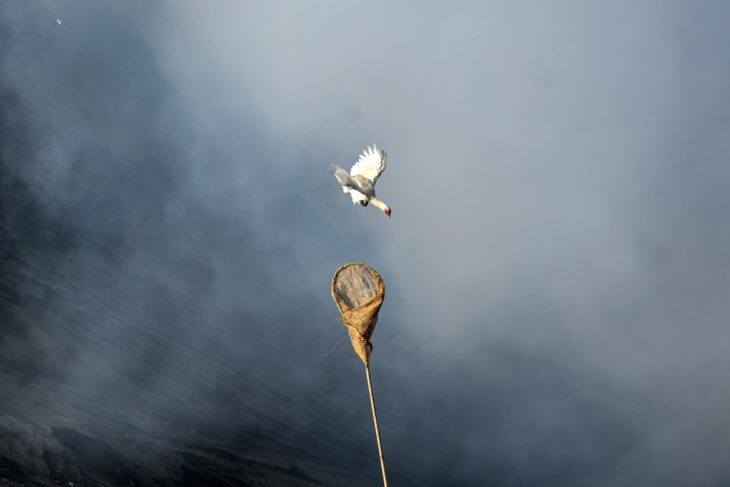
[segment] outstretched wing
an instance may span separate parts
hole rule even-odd
[[[365,150],[360,156],[357,162],[352,167],[350,171],[350,176],[361,176],[372,182],[374,184],[385,169],[387,156],[385,152],[374,144],[365,149]]]

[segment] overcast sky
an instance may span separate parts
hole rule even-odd
[[[25,121],[34,144],[32,162],[12,165],[48,214],[66,223],[83,242],[66,253],[69,276],[84,276],[106,248],[119,275],[148,276],[206,310],[190,337],[229,357],[260,364],[261,379],[284,394],[292,384],[319,397],[341,421],[359,427],[352,436],[375,461],[361,366],[345,341],[323,358],[345,331],[329,294],[330,276],[345,261],[365,261],[382,273],[388,290],[374,338],[373,370],[386,452],[399,485],[717,485],[730,482],[727,452],[730,448],[730,300],[730,136],[730,5],[725,2],[464,2],[450,5],[335,2],[301,2],[116,4],[57,2],[2,6],[4,37],[13,39],[0,63],[4,88],[19,100],[14,113]],[[374,140],[388,152],[388,168],[377,185],[378,196],[394,209],[391,221],[374,209],[354,207],[326,171],[331,162],[347,166]],[[162,329],[175,329],[170,310],[148,303],[129,313]],[[101,286],[113,298],[123,284],[108,281]],[[307,414],[290,427],[307,429]]]

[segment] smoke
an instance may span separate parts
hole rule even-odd
[[[344,333],[327,290],[332,272],[345,261],[366,261],[383,274],[388,292],[374,337],[373,371],[386,456],[395,481],[405,485],[642,485],[718,485],[730,477],[721,453],[728,448],[730,397],[725,383],[730,249],[728,153],[730,55],[725,51],[727,7],[719,2],[700,5],[620,2],[602,6],[568,1],[556,4],[466,3],[446,9],[421,4],[418,9],[386,3],[221,4],[103,5],[76,2],[2,6],[4,122],[13,138],[3,139],[3,171],[18,182],[40,221],[4,206],[6,235],[21,233],[35,251],[29,255],[68,289],[24,305],[40,318],[48,309],[75,337],[64,351],[26,339],[22,346],[47,351],[57,379],[109,394],[132,387],[136,400],[117,399],[120,411],[136,411],[138,401],[182,415],[202,427],[256,427],[271,434],[286,429],[292,443],[326,453],[325,442],[347,449],[352,468],[377,471],[362,373],[348,344],[321,358]],[[377,192],[394,209],[391,222],[372,209],[352,208],[325,171],[331,162],[347,165],[372,140],[389,151],[389,165]],[[0,347],[17,349],[17,335],[7,332]],[[28,237],[33,220],[46,238]]]

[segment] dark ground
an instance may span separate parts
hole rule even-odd
[[[80,205],[60,203],[31,185],[45,174],[42,138],[64,126],[63,116],[49,126],[34,118],[27,105],[35,101],[18,94],[18,85],[7,80],[14,75],[32,78],[36,65],[11,56],[0,83],[0,485],[298,485],[376,485],[378,472],[364,467],[356,452],[348,451],[347,428],[325,404],[286,378],[291,371],[276,365],[275,353],[252,353],[268,347],[259,330],[268,325],[237,314],[225,322],[209,316],[210,310],[180,283],[193,282],[204,288],[206,272],[191,258],[189,279],[167,279],[140,265],[128,265],[131,251],[161,262],[152,248],[132,242],[112,190],[86,185],[94,196],[79,199]],[[112,161],[116,148],[104,155],[92,149],[92,166],[109,162],[110,171],[130,169],[130,184],[116,195],[126,195],[142,210],[128,221],[146,221],[150,230],[164,223],[155,214],[163,197],[155,186],[135,193],[136,181],[149,182],[172,155],[158,150],[165,143],[145,141],[144,128],[122,121],[120,127],[144,154],[144,160],[117,165]],[[108,117],[111,108],[104,87],[124,75],[119,70],[103,75],[99,90],[79,91],[63,102],[69,110],[96,107]],[[6,17],[0,25],[5,49],[32,46],[46,49],[53,43],[41,36],[29,36],[14,19]],[[45,63],[43,76],[61,76],[56,68]],[[225,350],[219,350],[233,332],[239,341]],[[164,229],[151,240],[175,241]],[[326,430],[342,444],[321,437]],[[77,154],[75,161],[83,165],[88,155]],[[63,89],[58,78],[52,89]],[[142,166],[151,172],[134,173]],[[106,229],[99,221],[112,221]],[[141,110],[145,100],[135,100]]]
[[[0,362],[0,485],[373,485],[373,478],[342,468],[350,458],[339,446],[324,444],[287,426],[286,418],[276,418],[277,412],[257,407],[277,392],[256,381],[255,374],[232,377],[230,385],[221,384],[219,378],[228,374],[224,364],[208,365],[207,373],[217,375],[214,382],[181,371],[188,387],[161,385],[150,388],[147,364],[155,360],[160,346],[186,348],[183,334],[165,336],[152,324],[127,320],[123,307],[109,301],[102,291],[83,284],[69,286],[59,273],[65,253],[47,247],[19,243],[19,226],[7,227],[8,201],[4,201],[5,218],[0,246],[0,345],[3,351]],[[84,384],[79,372],[68,372],[67,365],[88,356],[106,357],[108,384]],[[246,406],[237,425],[212,417],[205,397],[226,395]],[[139,334],[139,342],[132,344],[113,334],[80,328],[81,322],[93,324],[96,319],[107,324],[99,330],[113,330],[110,321],[125,327],[125,337],[132,326]],[[117,347],[136,347],[137,362],[114,363]],[[185,369],[185,352],[157,364],[158,369]],[[97,277],[102,282],[108,271],[100,264]],[[68,313],[69,308],[85,318],[77,321]],[[132,286],[155,286],[141,279]],[[53,303],[65,303],[62,309],[54,309]],[[250,400],[241,400],[240,395],[250,395]]]
[[[75,11],[77,26],[60,36],[55,22],[40,3],[0,6],[0,368],[0,485],[308,485],[372,485],[378,482],[374,444],[365,445],[371,454],[364,465],[347,421],[340,421],[333,407],[289,377],[297,371],[277,361],[275,328],[246,314],[259,299],[255,292],[262,284],[247,269],[263,264],[242,259],[241,293],[254,304],[239,303],[236,310],[217,303],[208,263],[212,255],[243,256],[245,227],[217,221],[194,201],[195,210],[170,217],[169,209],[183,190],[186,164],[160,117],[163,95],[171,91],[154,67],[153,55],[120,11],[101,4],[67,4],[69,17]],[[68,161],[70,180],[54,172],[64,165]],[[90,137],[76,146],[74,136],[83,133]],[[317,351],[308,354],[326,371]],[[280,256],[270,252],[264,258],[276,262]],[[51,190],[45,183],[62,185]]]

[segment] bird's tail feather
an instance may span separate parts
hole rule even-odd
[[[357,186],[346,170],[338,166],[333,164],[330,168],[330,170],[334,175],[338,183],[343,187],[352,188]]]

